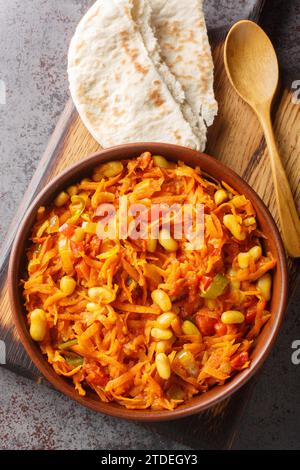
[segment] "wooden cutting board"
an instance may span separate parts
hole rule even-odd
[[[214,156],[233,169],[248,182],[261,197],[269,208],[277,224],[278,216],[275,201],[270,166],[262,131],[256,118],[248,106],[244,104],[231,87],[225,73],[223,61],[223,41],[212,47],[215,66],[215,87],[216,97],[219,104],[219,114],[209,132],[206,152]],[[100,146],[84,127],[70,100],[67,104],[47,147],[32,181],[25,195],[9,230],[7,239],[3,246],[0,261],[1,290],[0,299],[0,339],[6,343],[6,367],[39,381],[41,376],[29,359],[20,342],[12,322],[6,283],[6,266],[11,243],[17,226],[29,203],[37,192],[52,178],[65,168],[88,155],[99,150]],[[233,397],[224,401],[212,409],[201,414],[172,423],[163,423],[147,425],[152,429],[178,440],[186,445],[197,448],[230,448],[238,431],[238,423],[255,383],[252,379],[249,385],[245,386]],[[273,111],[273,118],[279,148],[298,207],[300,213],[300,106],[292,103],[292,94],[281,85]],[[289,258],[289,300],[291,299],[300,276],[300,265]]]

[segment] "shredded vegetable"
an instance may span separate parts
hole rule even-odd
[[[28,275],[23,281],[23,290],[29,328],[56,373],[72,380],[78,393],[84,397],[88,388],[92,388],[103,402],[114,401],[129,409],[171,410],[196,395],[223,384],[239,371],[249,367],[254,340],[270,317],[267,306],[271,296],[271,272],[277,264],[272,254],[264,250],[264,236],[257,226],[255,211],[250,201],[225,183],[203,174],[199,168],[192,168],[181,162],[174,164],[159,156],[145,152],[137,158],[101,165],[95,169],[92,177],[73,185],[55,198],[53,204],[39,209],[31,237],[31,245],[28,251]],[[98,226],[105,215],[99,208],[100,203],[114,206],[118,224],[124,224],[119,197],[125,198],[128,203],[137,202],[146,208],[139,213],[140,220],[148,220],[151,203],[204,205],[203,242],[197,249],[189,249],[185,234],[175,238],[175,229],[178,224],[178,214],[172,217],[169,233],[162,227],[165,218],[159,214],[149,225],[159,230],[157,240],[146,234],[137,239],[133,238],[131,227],[127,237],[99,238]],[[128,222],[135,222],[132,213]]]

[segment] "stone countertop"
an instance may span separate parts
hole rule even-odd
[[[11,219],[26,189],[61,112],[68,97],[68,89],[66,73],[66,59],[67,47],[76,23],[93,0],[0,0],[0,198],[0,240],[4,237]],[[0,375],[1,400],[0,407],[0,449],[180,449],[184,448],[167,438],[163,438],[134,423],[130,423],[93,413],[43,385],[38,385],[1,368]],[[300,368],[291,363],[291,343],[300,337],[300,324],[299,313],[300,301],[299,296],[288,311],[279,339],[260,375],[259,382],[241,423],[240,433],[236,442],[236,448],[281,448],[298,449],[300,442]],[[6,89],[6,101],[3,92],[4,85]]]

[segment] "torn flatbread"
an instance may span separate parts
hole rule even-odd
[[[98,0],[85,15],[79,24],[70,45],[68,61],[68,72],[71,94],[76,107],[86,127],[97,141],[104,147],[135,141],[157,141],[175,143],[189,147],[204,150],[206,136],[196,135],[191,125],[184,116],[180,103],[176,100],[155,66],[148,52],[139,29],[132,16],[132,12],[135,2],[131,0]]]
[[[151,25],[152,7],[151,9],[150,0],[135,0],[134,3],[133,14],[133,18],[139,29],[148,53],[158,72],[165,82],[172,94],[174,99],[180,104],[184,117],[192,127],[193,131],[199,138],[203,145],[203,150],[206,142],[206,135],[207,131],[206,126],[202,118],[199,114],[195,113],[190,103],[188,103],[185,92],[179,80],[178,81],[164,61],[161,55],[161,49],[157,39],[154,34]]]
[[[194,112],[196,114],[203,118],[207,126],[212,124],[218,108],[214,95],[213,86],[213,73],[214,69],[210,46],[208,39],[203,7],[203,0],[149,0],[152,10],[152,25],[160,46],[162,58],[166,63],[170,70],[181,84],[185,92],[187,100]]]

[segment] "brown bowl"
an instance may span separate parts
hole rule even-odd
[[[110,148],[85,158],[66,170],[47,185],[35,199],[25,216],[16,236],[10,259],[8,277],[10,300],[15,324],[23,344],[30,357],[39,370],[54,387],[79,403],[96,411],[117,417],[128,419],[144,421],[157,421],[170,420],[198,413],[216,404],[231,395],[250,379],[263,363],[267,357],[277,336],[284,313],[286,300],[287,282],[287,272],[284,248],[276,225],[269,211],[255,192],[234,172],[216,160],[209,156],[190,149],[174,145],[158,143],[135,143]],[[39,207],[52,201],[58,192],[90,173],[93,167],[103,162],[111,160],[134,158],[146,150],[154,154],[160,154],[174,161],[181,160],[192,166],[199,165],[201,169],[219,180],[224,180],[231,186],[251,200],[257,212],[258,220],[262,230],[267,237],[266,245],[278,262],[274,274],[273,291],[270,309],[272,316],[257,339],[257,343],[252,353],[252,362],[250,368],[240,372],[229,381],[222,386],[216,386],[206,393],[197,396],[172,411],[128,410],[115,403],[102,403],[93,391],[88,391],[86,397],[80,397],[75,390],[72,383],[61,376],[58,376],[42,354],[38,345],[30,337],[25,316],[25,311],[20,284],[20,280],[25,269],[26,258],[25,254],[31,230]]]

